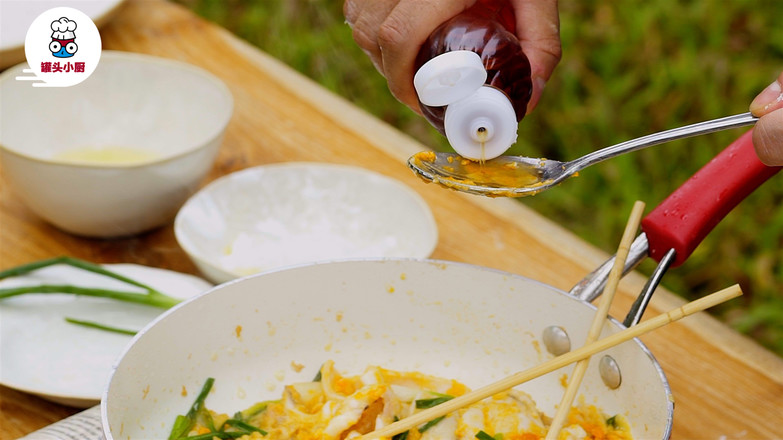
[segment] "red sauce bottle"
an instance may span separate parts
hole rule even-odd
[[[532,92],[531,67],[515,34],[515,19],[512,7],[506,0],[478,0],[475,5],[439,26],[422,46],[415,61],[417,70],[414,80],[422,111],[426,119],[444,135],[457,153],[464,157],[475,160],[491,159],[502,154],[516,141],[518,122],[524,117]]]

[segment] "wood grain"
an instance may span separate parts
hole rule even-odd
[[[585,243],[568,231],[526,208],[523,202],[466,195],[421,182],[404,164],[409,155],[427,148],[275,60],[180,6],[156,0],[131,0],[125,3],[102,31],[104,49],[146,53],[180,60],[202,67],[220,77],[233,93],[236,108],[217,161],[205,183],[230,172],[257,165],[288,161],[316,161],[359,165],[397,179],[422,195],[433,211],[441,235],[433,258],[471,263],[519,274],[567,290],[609,255]],[[676,401],[673,439],[714,439],[723,438],[762,439],[783,438],[783,360],[702,313],[642,337],[667,373]],[[196,274],[196,269],[177,245],[171,224],[137,237],[115,240],[91,240],[63,233],[37,219],[5,184],[0,186],[0,268],[58,255],[70,255],[100,263],[138,263]],[[16,438],[78,411],[0,386],[0,440]],[[645,282],[641,275],[633,273],[623,279],[611,308],[611,315],[622,317]],[[681,305],[685,302],[664,289],[659,289],[649,308],[649,316]]]

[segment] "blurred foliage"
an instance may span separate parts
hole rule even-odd
[[[746,111],[750,100],[783,70],[783,28],[777,20],[783,15],[782,0],[662,0],[610,2],[592,0],[560,1],[563,58],[551,79],[537,110],[521,123],[519,140],[512,153],[565,160],[575,158],[595,149],[660,130]],[[448,143],[420,117],[396,101],[388,91],[385,81],[353,41],[342,14],[342,0],[179,0],[183,4],[276,57],[335,92],[435,149],[448,150]],[[764,185],[739,206],[710,235],[684,265],[668,273],[663,284],[691,299],[739,282],[746,293],[742,301],[715,311],[716,316],[783,356],[783,176],[779,176]],[[596,165],[557,189],[520,201],[556,221],[602,249],[614,251],[634,200],[641,199],[648,203],[648,211],[744,131],[739,129],[662,145]],[[639,270],[649,274],[655,263],[646,261]]]

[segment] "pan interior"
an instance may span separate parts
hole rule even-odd
[[[206,378],[215,377],[215,385],[206,406],[228,414],[248,407],[258,401],[279,398],[286,384],[311,380],[324,360],[333,359],[338,370],[348,374],[359,374],[369,364],[457,379],[474,389],[552,358],[539,340],[545,327],[560,324],[571,336],[573,349],[581,346],[595,309],[551,287],[525,278],[466,264],[416,260],[366,260],[315,264],[268,273],[225,284],[168,312],[134,339],[116,367],[102,403],[107,439],[166,438],[177,414],[185,414]],[[634,438],[666,438],[670,429],[672,404],[668,385],[657,363],[637,339],[606,351],[618,361],[623,375],[622,386],[612,391],[603,384],[598,373],[598,357],[591,363],[578,395],[585,403],[595,404],[610,416],[622,412],[631,423]],[[571,372],[571,365],[519,386],[531,395],[546,414],[552,416],[563,393],[562,377]],[[602,337],[620,330],[615,323],[606,324]]]

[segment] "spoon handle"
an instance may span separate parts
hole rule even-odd
[[[736,140],[681,185],[643,219],[641,225],[642,232],[633,243],[623,273],[631,272],[648,256],[659,262],[666,257],[672,248],[675,252],[674,260],[667,263],[672,267],[682,264],[715,226],[738,204],[763,183],[780,171],[783,167],[767,167],[756,156],[752,141],[752,129]],[[580,281],[569,291],[581,300],[591,302],[600,295],[604,288],[614,261],[612,257]]]
[[[730,116],[701,122],[644,136],[597,150],[571,162],[573,171],[577,171],[594,164],[617,156],[622,154],[639,150],[651,146],[675,140],[754,124],[759,119],[748,112]]]
[[[675,249],[676,257],[671,267],[675,267],[684,262],[712,229],[739,203],[758,187],[781,170],[783,167],[770,167],[763,164],[756,156],[752,141],[752,129],[731,144],[703,167],[644,218],[642,222],[642,229],[647,236],[649,244],[649,256],[658,261],[671,249]]]

